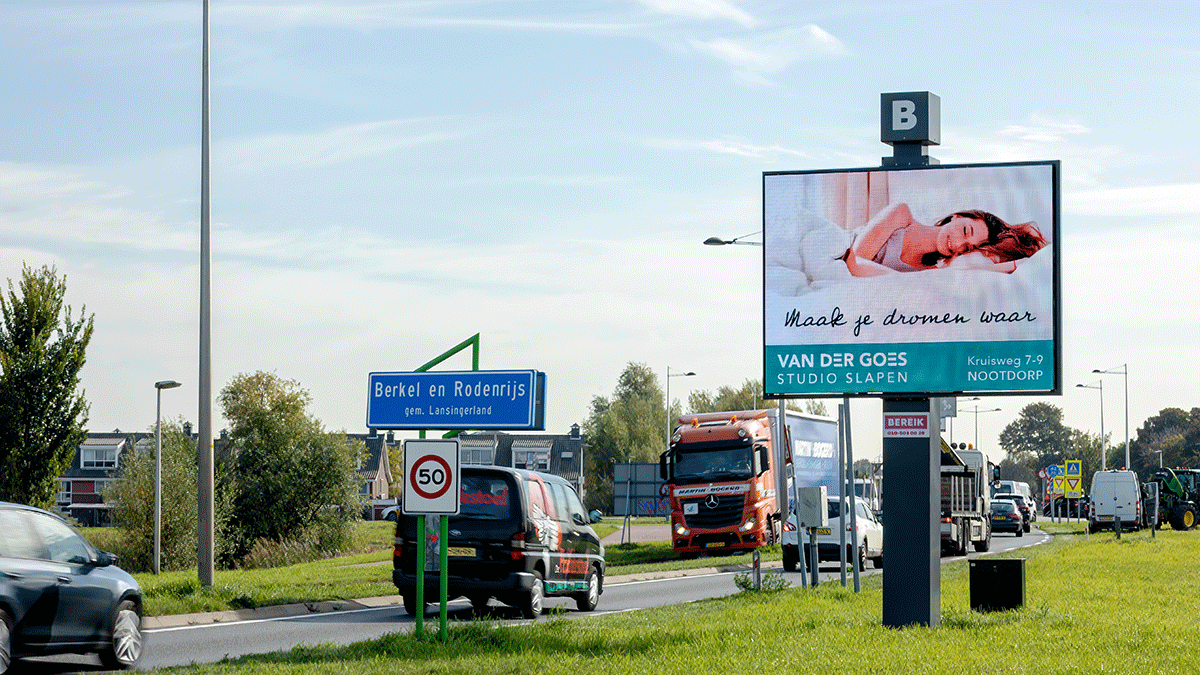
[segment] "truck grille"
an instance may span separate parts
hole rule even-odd
[[[685,515],[688,510],[687,505],[696,503],[698,512],[684,516],[687,526],[695,528],[719,528],[736,526],[740,524],[744,510],[746,496],[742,495],[722,495],[718,498],[714,495],[707,495],[699,498],[683,500]]]

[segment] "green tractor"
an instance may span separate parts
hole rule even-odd
[[[1198,509],[1197,505],[1200,501],[1200,469],[1172,469],[1164,467],[1154,470],[1149,482],[1158,484],[1159,501],[1158,508],[1158,523],[1169,522],[1174,530],[1191,530],[1197,525]]]

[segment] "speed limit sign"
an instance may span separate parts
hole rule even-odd
[[[404,442],[404,484],[402,510],[404,514],[449,515],[458,515],[460,506],[459,444],[458,439],[411,439]]]

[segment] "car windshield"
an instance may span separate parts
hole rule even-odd
[[[994,501],[991,506],[992,513],[1006,513],[1015,511],[1015,505],[1010,501],[1000,500],[1002,501]]]
[[[679,450],[674,459],[674,477],[677,482],[699,482],[723,480],[743,480],[753,477],[751,447],[743,445],[724,447],[712,447],[696,450]]]

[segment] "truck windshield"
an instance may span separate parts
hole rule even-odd
[[[754,474],[751,448],[743,445],[725,447],[708,447],[696,450],[679,449],[674,459],[674,478],[677,483],[741,480],[752,478]]]

